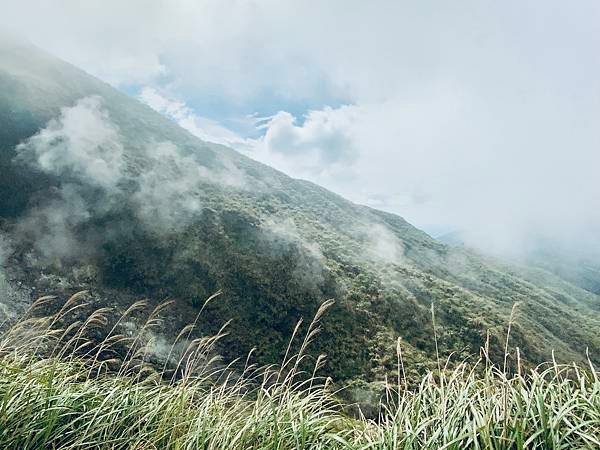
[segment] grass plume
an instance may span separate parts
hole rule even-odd
[[[85,298],[84,294],[69,300],[54,316],[40,319],[30,313],[0,336],[0,448],[29,449],[327,449],[547,449],[600,447],[600,381],[594,367],[550,363],[526,372],[519,367],[515,374],[487,362],[475,366],[464,364],[424,374],[420,384],[407,389],[399,339],[397,343],[397,386],[388,385],[377,419],[349,418],[335,397],[330,381],[316,375],[325,358],[319,355],[309,373],[303,369],[308,358],[307,348],[319,329],[319,320],[331,303],[326,302],[306,329],[298,354],[290,355],[289,347],[281,366],[255,367],[248,356],[241,372],[215,360],[215,345],[221,335],[192,339],[176,365],[178,374],[146,364],[142,331],[159,326],[167,303],[153,309],[137,336],[123,337],[113,325],[100,343],[92,341],[89,333],[107,326],[107,310],[96,311],[86,318],[68,323],[63,320]],[[197,316],[192,325],[182,329],[174,343],[188,336],[201,318]],[[114,347],[126,341],[129,346],[122,359]],[[132,305],[124,317],[146,306],[143,302]],[[293,333],[297,338],[303,333],[301,322]]]

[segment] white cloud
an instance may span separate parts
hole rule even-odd
[[[9,256],[12,252],[12,247],[7,237],[0,233],[0,278],[2,275],[2,268],[5,264],[5,263]]]
[[[592,56],[600,45],[600,3],[591,0],[570,4],[557,0],[526,2],[420,2],[388,1],[375,4],[357,1],[220,0],[157,2],[137,0],[92,2],[21,1],[3,9],[0,24],[18,29],[39,45],[117,85],[136,83],[147,86],[141,98],[198,136],[234,147],[291,174],[315,181],[352,199],[398,213],[418,225],[441,224],[468,230],[481,245],[516,246],[531,233],[581,237],[581,241],[597,240],[600,227],[600,188],[596,173],[600,163],[600,129],[596,126],[600,108],[600,61]],[[255,113],[271,116],[260,135],[231,131],[220,118],[246,120],[245,130],[256,122],[246,117]]]
[[[134,180],[139,184],[139,189],[133,196],[134,201],[139,205],[138,215],[146,225],[156,231],[161,231],[180,228],[190,223],[190,219],[201,213],[203,206],[197,194],[201,183],[212,183],[241,189],[245,188],[247,181],[245,175],[225,156],[220,156],[221,168],[210,169],[199,163],[192,154],[184,154],[172,142],[161,142],[148,145],[145,150],[146,162],[144,169]]]
[[[295,117],[287,112],[281,111],[271,117],[262,118],[250,117],[238,119],[245,120],[263,134],[257,138],[247,138],[211,120],[199,116],[182,101],[169,97],[150,87],[144,87],[139,96],[140,100],[157,111],[171,118],[183,128],[203,140],[229,146],[253,158],[287,173],[295,177],[316,180],[338,173],[347,178],[354,162],[359,157],[359,150],[355,145],[354,127],[359,120],[360,108],[348,105],[337,108],[326,107],[322,110],[308,112],[300,125]]]
[[[263,141],[268,151],[290,157],[304,160],[315,159],[312,170],[317,171],[326,166],[340,162],[348,163],[354,161],[357,155],[353,130],[358,119],[359,109],[353,106],[343,106],[336,109],[326,107],[322,110],[307,112],[302,125],[297,125],[295,117],[289,113],[281,111],[271,118],[261,127],[265,129]]]
[[[289,112],[282,112],[258,122],[263,135],[257,139],[245,138],[230,131],[206,127],[184,103],[160,98],[152,100],[156,109],[172,117],[182,126],[203,139],[224,143],[258,160],[296,177],[307,179],[340,193],[353,201],[400,214],[419,224],[439,224],[464,230],[471,243],[490,251],[521,250],[532,235],[545,235],[549,238],[563,240],[572,235],[579,235],[590,243],[597,239],[589,232],[600,227],[600,211],[588,206],[600,196],[600,188],[595,181],[595,148],[584,142],[574,149],[563,132],[572,133],[575,128],[565,129],[562,123],[566,113],[549,110],[532,119],[533,111],[527,107],[511,113],[518,126],[513,127],[513,135],[498,136],[504,124],[487,117],[477,117],[473,112],[485,110],[481,100],[453,85],[437,85],[415,95],[362,105],[350,105],[307,112],[301,123]],[[532,136],[529,127],[535,120],[554,130],[553,134]],[[573,196],[577,185],[578,196]]]
[[[309,111],[303,118],[303,122],[299,125],[297,118],[287,112],[280,112],[273,116],[262,121],[258,128],[263,132],[262,136],[251,141],[251,145],[246,145],[245,151],[251,157],[285,172],[292,176],[317,182],[331,188],[331,183],[323,182],[335,178],[340,178],[349,181],[353,178],[354,164],[359,157],[360,150],[357,146],[355,131],[356,124],[359,120],[361,109],[355,106],[347,105],[335,109],[328,107],[318,111]]]
[[[183,102],[172,98],[164,94],[159,93],[155,88],[147,86],[140,91],[139,99],[155,110],[169,117],[176,122],[183,128],[203,140],[228,146],[241,150],[245,149],[252,144],[251,140],[244,138],[238,134],[221,125],[216,121],[199,116]]]
[[[315,288],[322,284],[324,280],[325,262],[325,258],[318,243],[317,243],[302,236],[298,228],[293,220],[288,218],[284,219],[276,218],[267,218],[261,225],[261,229],[264,231],[263,237],[269,244],[268,248],[272,252],[277,252],[284,253],[290,250],[290,247],[295,247],[300,250],[300,254],[294,257],[295,266],[292,272],[295,279],[304,285]]]
[[[61,263],[70,259],[90,257],[96,249],[94,239],[103,239],[95,234],[89,240],[81,230],[106,213],[118,211],[123,207],[123,193],[132,202],[128,204],[146,228],[160,233],[184,227],[200,214],[203,206],[198,195],[199,185],[207,182],[240,189],[246,188],[247,177],[227,155],[217,155],[215,167],[205,167],[192,153],[186,153],[170,142],[149,142],[144,148],[143,162],[130,167],[125,159],[124,142],[118,128],[103,105],[102,97],[92,96],[80,99],[72,106],[63,108],[56,119],[51,119],[43,129],[17,146],[16,162],[33,167],[44,173],[61,176],[61,184],[52,189],[47,197],[39,199],[40,204],[33,206],[17,226],[17,238],[31,242],[43,260]],[[5,259],[6,247],[0,240],[0,264]],[[124,184],[133,191],[123,191]],[[104,237],[110,235],[109,224]]]
[[[389,228],[382,224],[372,224],[368,227],[357,231],[366,238],[364,247],[365,251],[364,257],[380,261],[401,265],[405,263],[404,254],[404,248],[402,243]]]
[[[112,186],[120,179],[123,166],[123,149],[117,127],[111,122],[107,111],[102,108],[102,98],[95,96],[80,99],[74,106],[63,108],[59,117],[49,122],[45,128],[18,146],[19,160],[37,167],[43,171],[57,175],[67,173],[104,187]]]
[[[202,179],[201,174],[201,166],[197,164],[191,156],[181,155],[178,149],[170,142],[150,144],[146,149],[147,165],[137,179],[140,188],[134,195],[134,199],[140,207],[138,213],[143,222],[156,231],[175,228],[189,223],[189,219],[195,215],[200,213],[202,205],[194,192]]]

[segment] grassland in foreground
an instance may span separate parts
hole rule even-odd
[[[109,323],[110,310],[105,308],[75,321],[64,320],[79,310],[83,295],[75,295],[50,317],[38,318],[31,311],[17,323],[5,328],[0,340],[0,449],[438,449],[600,449],[600,382],[597,371],[591,366],[549,364],[527,371],[518,367],[511,372],[484,359],[476,366],[461,364],[451,369],[425,373],[419,385],[407,386],[398,342],[398,373],[381,400],[379,418],[349,417],[337,399],[330,382],[317,376],[322,357],[311,362],[306,348],[319,329],[319,320],[328,305],[324,305],[302,335],[297,352],[289,352],[280,366],[256,367],[248,363],[241,374],[214,360],[213,345],[219,337],[188,339],[196,323],[184,328],[169,351],[169,358],[179,355],[175,366],[166,364],[161,370],[148,362],[148,343],[141,338],[150,328],[160,326],[160,308],[153,311],[140,329],[131,335],[121,334],[119,324],[144,307],[143,302],[135,304],[103,334],[101,343],[92,338]],[[55,300],[45,297],[37,302],[34,308]],[[187,348],[179,352],[178,342],[186,342]],[[300,336],[300,323],[294,335]],[[309,361],[313,369],[305,371]]]

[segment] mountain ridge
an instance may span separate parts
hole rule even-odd
[[[381,380],[394,365],[396,337],[401,335],[410,371],[434,365],[433,330],[430,317],[431,304],[435,307],[442,356],[455,351],[458,360],[478,353],[489,333],[493,354],[501,355],[510,309],[518,301],[521,313],[511,339],[531,365],[548,359],[552,348],[559,359],[584,361],[586,346],[597,363],[600,351],[599,297],[550,274],[527,273],[465,250],[445,246],[396,215],[357,205],[313,183],[292,178],[221,145],[205,143],[155,111],[76,68],[29,46],[0,43],[0,144],[0,231],[8,243],[4,279],[26,286],[24,297],[34,297],[36,292],[62,294],[89,288],[97,304],[124,308],[137,297],[175,298],[176,306],[165,334],[171,334],[197,311],[205,298],[222,289],[223,295],[206,307],[204,332],[216,332],[229,318],[234,320],[220,350],[227,359],[243,356],[255,345],[257,362],[268,363],[279,359],[299,317],[309,318],[326,298],[337,300],[326,316],[314,351],[329,354],[325,371],[339,379]]]

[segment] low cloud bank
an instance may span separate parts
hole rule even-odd
[[[245,154],[297,178],[307,179],[334,191],[355,202],[397,214],[436,237],[448,231],[460,230],[467,244],[484,252],[511,257],[525,257],[543,245],[559,246],[574,254],[593,253],[600,258],[600,186],[597,182],[598,152],[587,142],[595,133],[574,117],[568,116],[569,127],[564,126],[564,115],[572,112],[547,109],[540,115],[527,108],[511,111],[511,118],[519,123],[510,133],[500,133],[498,118],[491,112],[473,118],[473,111],[485,109],[481,98],[471,96],[458,86],[442,84],[418,95],[392,98],[383,103],[357,104],[309,111],[301,118],[284,111],[267,118],[252,118],[251,127],[263,134],[255,138],[245,138],[221,127],[215,135],[210,127],[202,127],[203,120],[183,103],[154,90],[140,98],[202,139],[224,142]],[[553,136],[529,129],[527,125],[535,115],[535,125],[552,131]]]

